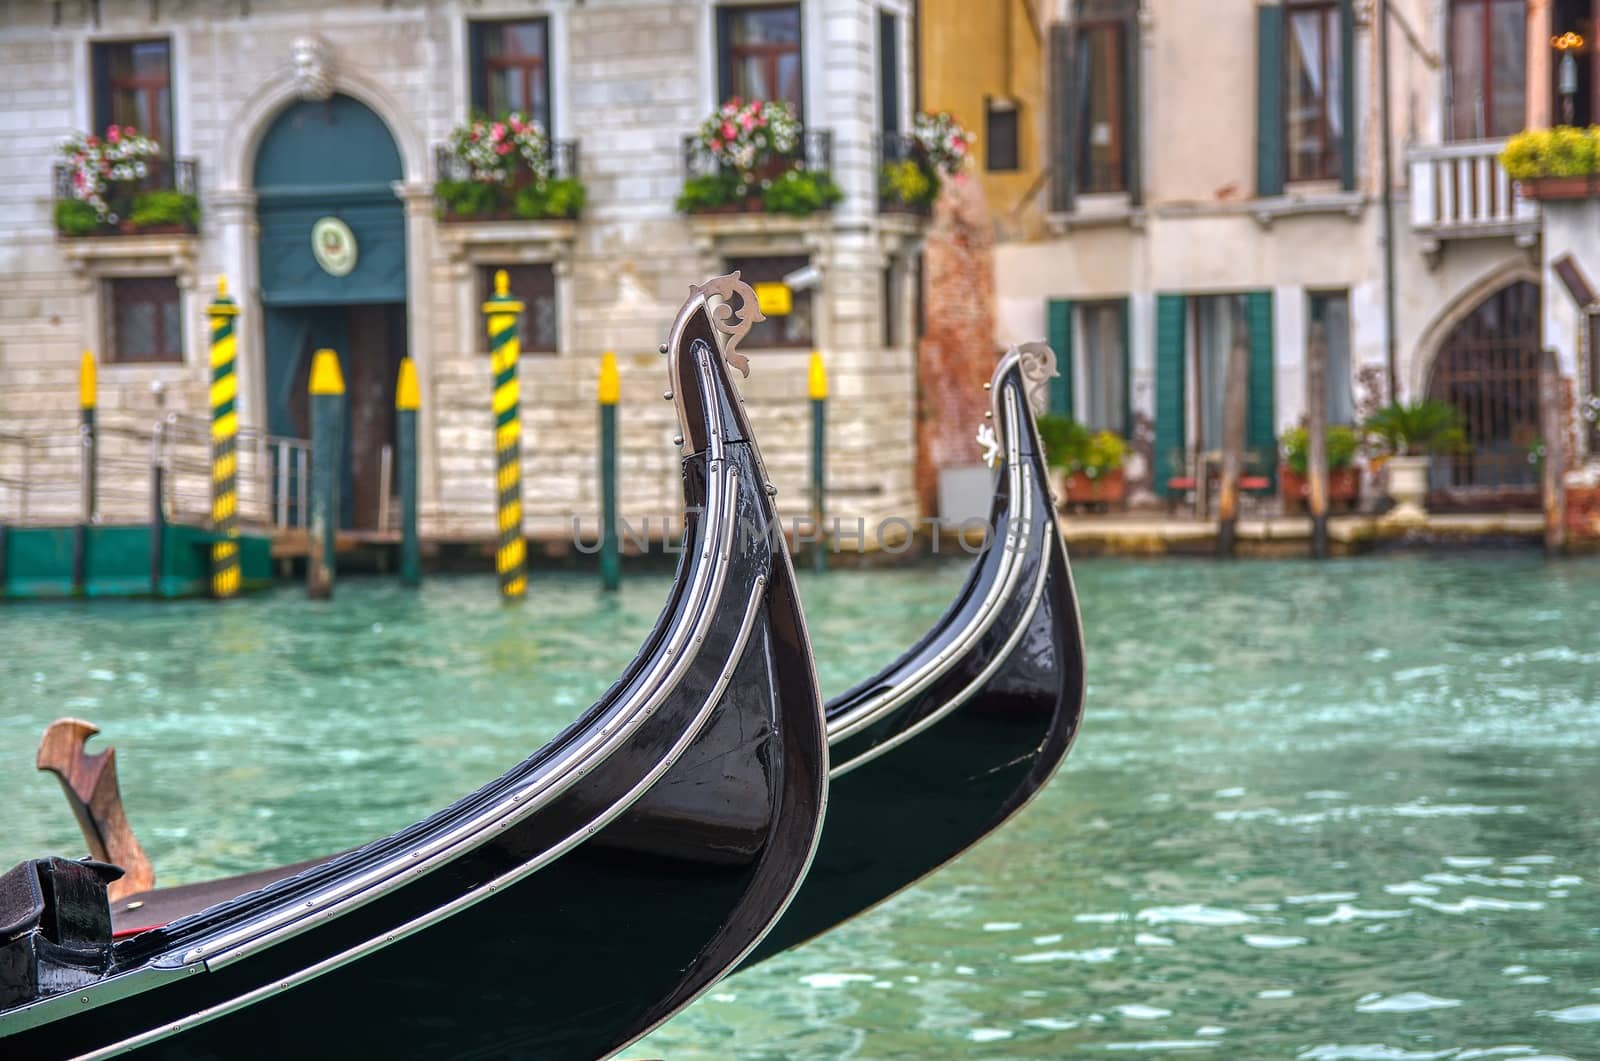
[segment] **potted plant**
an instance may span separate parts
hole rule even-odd
[[[1353,511],[1360,500],[1360,471],[1354,464],[1361,438],[1353,427],[1336,425],[1326,428],[1325,441],[1329,475],[1328,498],[1330,504],[1340,504]],[[1309,430],[1301,425],[1286,431],[1281,440],[1283,458],[1279,471],[1279,479],[1286,509],[1291,512],[1303,511],[1309,494]]]
[[[555,176],[549,139],[540,123],[516,111],[495,119],[477,116],[452,131],[445,146],[448,158],[454,161],[458,175],[436,181],[435,191],[444,221],[573,219],[580,214],[587,194],[579,180]]]
[[[692,214],[767,212],[803,217],[832,207],[843,195],[829,173],[803,166],[800,151],[804,131],[791,105],[785,101],[745,100],[736,97],[723,103],[690,137],[691,144],[715,165],[714,171],[689,178],[675,204],[680,212]]]
[[[161,147],[154,139],[138,133],[133,126],[109,125],[103,136],[77,134],[62,145],[68,195],[56,201],[53,217],[58,233],[71,237],[98,235],[196,231],[199,218],[199,205],[195,195],[170,188],[152,187],[153,171],[160,165]]]
[[[1424,503],[1427,491],[1427,473],[1431,454],[1460,452],[1466,444],[1458,410],[1448,402],[1428,399],[1410,403],[1392,403],[1373,412],[1362,425],[1369,442],[1379,454],[1388,474],[1388,494],[1397,503],[1389,518],[1403,522],[1421,522],[1425,517]]]
[[[1040,435],[1046,451],[1046,461],[1051,469],[1053,490],[1062,505],[1079,505],[1103,508],[1123,502],[1125,494],[1124,464],[1127,451],[1126,441],[1111,431],[1091,432],[1087,427],[1064,415],[1047,414],[1039,418]]]
[[[928,213],[944,182],[960,171],[970,149],[972,138],[947,111],[934,114],[923,112],[915,117],[908,141],[909,149],[907,157],[882,165],[879,176],[880,208],[888,212]]]
[[[1586,127],[1559,126],[1551,129],[1525,131],[1510,138],[1500,156],[1501,164],[1509,176],[1518,181],[1521,192],[1527,198],[1542,200],[1579,199],[1600,196],[1600,126]]]

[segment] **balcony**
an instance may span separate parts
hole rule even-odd
[[[886,214],[907,214],[916,217],[929,217],[940,190],[941,178],[927,159],[916,139],[904,133],[881,133],[877,138],[878,210]]]
[[[830,208],[842,196],[832,179],[832,130],[802,129],[793,152],[776,154],[757,162],[754,170],[742,174],[722,165],[696,135],[685,135],[682,148],[686,177],[685,188],[677,203],[679,210],[692,215],[757,213],[778,214],[801,218]]]
[[[541,185],[516,181],[499,183],[472,180],[471,167],[443,144],[435,145],[435,195],[441,219],[448,223],[472,222],[571,220],[578,217],[584,204],[585,192],[579,179],[579,143],[575,140],[556,140],[549,143],[550,163],[549,178]],[[529,171],[523,169],[522,174],[528,182],[533,179]]]
[[[90,203],[76,197],[74,185],[74,165],[60,162],[53,167],[54,219],[58,234],[71,238],[152,234],[191,234],[197,231],[199,219],[197,162],[192,158],[176,159],[152,158],[147,164],[149,174],[140,180],[106,181],[104,200],[108,213],[102,217]]]
[[[1540,219],[1538,204],[1523,197],[1502,167],[1498,159],[1504,140],[1479,140],[1413,149],[1409,154],[1412,224],[1431,262],[1436,262],[1444,241],[1457,239],[1512,238],[1518,246],[1532,246],[1538,238]]]

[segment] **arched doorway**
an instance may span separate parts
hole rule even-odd
[[[403,174],[399,152],[387,126],[372,110],[350,96],[336,95],[323,102],[297,102],[281,112],[263,136],[254,162],[269,431],[305,438],[309,428],[306,388],[312,352],[325,346],[338,352],[346,384],[347,415],[342,522],[349,527],[376,528],[381,501],[381,453],[395,438],[394,389],[400,359],[407,353],[405,213],[393,187]]]
[[[1469,447],[1464,454],[1433,461],[1431,503],[1439,507],[1493,507],[1538,505],[1537,467],[1528,458],[1539,432],[1540,289],[1536,283],[1517,280],[1488,296],[1446,336],[1431,367],[1427,396],[1453,404],[1461,413]]]

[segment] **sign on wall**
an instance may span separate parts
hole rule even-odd
[[[335,217],[322,217],[312,225],[312,248],[316,260],[323,270],[335,277],[347,276],[354,268],[357,262],[357,244],[353,233],[345,222]]]
[[[792,292],[787,284],[780,282],[757,282],[754,286],[758,307],[763,315],[770,317],[782,317],[792,313]]]

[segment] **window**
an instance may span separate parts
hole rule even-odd
[[[898,134],[900,130],[900,83],[898,19],[890,12],[879,12],[880,131],[889,135]]]
[[[1235,347],[1243,345],[1248,349],[1250,338],[1245,295],[1229,294],[1197,297],[1193,299],[1194,371],[1194,437],[1201,451],[1216,451],[1222,448],[1224,398],[1229,354]]]
[[[182,362],[183,358],[180,303],[177,282],[174,277],[128,277],[103,280],[102,301],[105,314],[105,346],[108,363]]]
[[[551,130],[551,117],[547,19],[538,18],[517,21],[475,22],[471,24],[473,62],[472,106],[493,118],[516,110],[537,120],[547,132]]]
[[[988,97],[986,101],[985,124],[986,168],[992,172],[1016,171],[1019,167],[1018,108],[1013,100]]]
[[[1322,347],[1325,367],[1325,412],[1328,425],[1353,424],[1355,420],[1350,363],[1348,294],[1343,291],[1331,292],[1312,292],[1309,297],[1308,349]]]
[[[1082,379],[1084,384],[1079,401],[1085,425],[1094,431],[1107,430],[1126,436],[1126,318],[1124,302],[1116,301],[1084,303],[1079,308],[1079,324],[1082,352]]]
[[[882,270],[880,309],[882,317],[882,346],[887,349],[898,348],[903,342],[901,270],[891,263]]]
[[[166,158],[173,156],[173,123],[169,43],[166,39],[96,44],[92,46],[94,117],[94,132],[101,133],[111,124],[130,125],[158,142]]]
[[[1449,134],[1452,141],[1504,137],[1522,129],[1525,121],[1526,0],[1452,0],[1449,13]]]
[[[559,349],[559,321],[554,270],[551,264],[521,264],[504,266],[486,265],[479,267],[479,300],[480,304],[492,294],[494,273],[503,267],[508,275],[510,294],[524,303],[524,309],[520,334],[521,350],[527,353],[557,353]],[[484,352],[489,350],[487,334],[485,329],[480,338]]]
[[[1286,178],[1290,181],[1337,179],[1341,177],[1342,140],[1344,136],[1342,107],[1343,81],[1340,7],[1337,2],[1292,3],[1286,7],[1284,124],[1287,155]]]
[[[1088,193],[1127,191],[1124,143],[1128,124],[1124,66],[1125,24],[1121,20],[1081,24],[1078,28],[1078,52],[1076,65],[1078,114],[1075,123],[1078,140],[1076,147],[1078,191]]]
[[[790,313],[780,316],[769,313],[765,321],[755,325],[744,343],[745,348],[811,348],[814,344],[813,291],[793,291]],[[809,257],[799,256],[784,256],[729,258],[724,272],[740,271],[742,280],[753,285],[763,283],[782,282],[784,276],[810,264]]]
[[[718,10],[719,54],[719,85],[722,101],[737,96],[745,99],[784,100],[792,105],[797,115],[803,115],[803,84],[800,5],[796,4],[756,7],[723,7]]]

